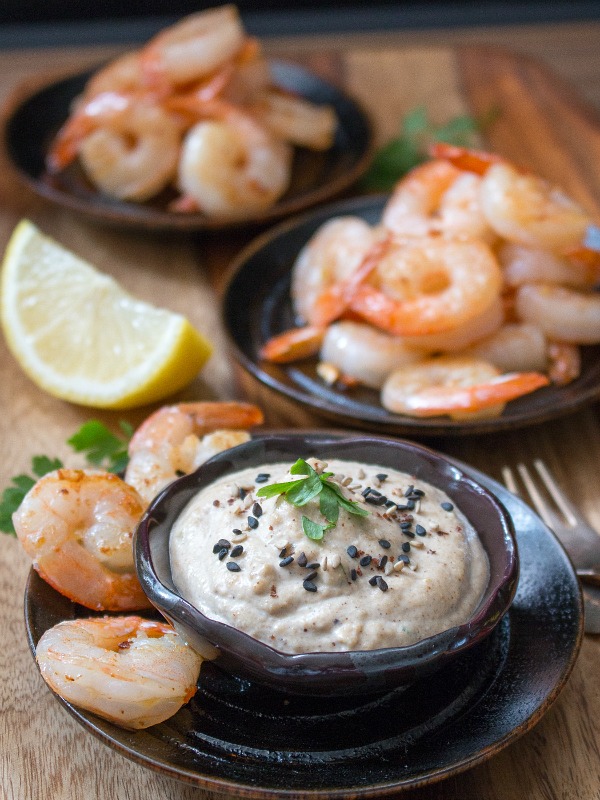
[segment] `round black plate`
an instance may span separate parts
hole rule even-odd
[[[556,699],[573,667],[583,635],[581,597],[577,579],[562,548],[540,519],[525,505],[492,480],[470,468],[459,465],[494,492],[506,506],[514,522],[520,554],[521,572],[519,586],[512,608],[490,638],[450,666],[422,681],[379,697],[319,699],[289,697],[231,677],[207,663],[203,666],[197,696],[170,720],[141,732],[126,731],[61,701],[68,711],[90,732],[127,757],[170,776],[210,790],[262,798],[291,795],[295,798],[335,798],[375,797],[434,782],[483,761],[530,729]],[[42,633],[61,620],[91,614],[58,594],[32,571],[25,592],[25,620],[32,653]]]
[[[502,415],[498,418],[456,421],[446,417],[418,419],[391,413],[380,404],[378,391],[362,387],[345,390],[325,385],[316,373],[317,359],[313,358],[290,364],[269,364],[259,358],[260,349],[269,338],[296,325],[290,294],[290,282],[292,266],[301,248],[322,224],[333,217],[350,214],[360,216],[372,225],[378,222],[387,197],[377,196],[357,198],[321,208],[294,220],[284,222],[255,239],[235,260],[223,302],[224,320],[237,359],[248,372],[265,385],[339,424],[378,432],[417,436],[459,435],[507,430],[543,422],[567,414],[600,397],[600,346],[582,347],[582,375],[565,387],[550,386],[508,403]]]
[[[330,104],[336,111],[338,122],[334,145],[323,154],[296,147],[292,171],[292,180],[288,191],[275,205],[244,220],[209,218],[200,213],[177,213],[168,211],[168,204],[176,196],[166,191],[146,203],[121,202],[101,195],[87,180],[77,163],[56,176],[49,176],[45,169],[45,157],[53,136],[68,116],[72,100],[80,94],[93,71],[88,71],[51,84],[32,95],[12,112],[5,125],[5,147],[9,157],[27,184],[38,194],[60,205],[85,214],[98,220],[129,227],[194,231],[238,228],[250,224],[264,224],[331,199],[352,185],[369,166],[372,148],[372,135],[370,123],[365,113],[355,102],[338,88],[298,65],[276,61],[270,64],[275,84],[319,104]]]

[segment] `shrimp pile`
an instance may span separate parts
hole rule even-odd
[[[122,200],[144,202],[167,189],[178,193],[169,208],[183,212],[200,211],[209,216],[241,216],[267,208],[284,194],[290,183],[293,146],[326,151],[334,142],[336,115],[329,105],[317,105],[274,86],[268,63],[257,40],[246,34],[235,5],[226,5],[193,14],[160,32],[140,50],[123,55],[102,68],[88,81],[81,96],[76,99],[71,115],[55,137],[45,162],[50,173],[58,173],[77,159],[86,175],[100,193]]]
[[[580,373],[580,345],[600,343],[600,295],[593,290],[600,281],[600,253],[584,246],[585,235],[593,220],[588,213],[556,187],[493,154],[439,144],[432,147],[431,160],[415,168],[397,183],[375,227],[354,216],[334,218],[321,226],[300,252],[293,267],[291,292],[294,309],[303,325],[266,341],[260,355],[276,364],[319,355],[317,372],[326,383],[348,387],[361,384],[379,391],[382,405],[393,412],[416,417],[446,415],[456,419],[500,416],[507,402],[552,383],[561,386],[575,379]]]
[[[232,402],[199,402],[161,408],[144,421],[131,439],[125,481],[116,475],[98,470],[58,469],[44,476],[31,488],[12,517],[16,534],[39,575],[59,592],[76,603],[96,611],[125,612],[152,608],[136,576],[132,544],[134,532],[145,510],[158,491],[183,474],[190,473],[211,456],[249,440],[248,429],[263,422],[262,411],[251,404]],[[189,648],[171,626],[133,616],[118,616],[63,622],[47,631],[38,644],[36,657],[43,677],[61,697],[129,729],[143,728],[163,720],[175,713],[194,693],[202,658]]]

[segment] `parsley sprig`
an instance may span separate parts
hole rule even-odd
[[[257,491],[257,496],[267,498],[280,495],[297,508],[303,506],[315,498],[319,497],[319,511],[326,520],[324,524],[317,522],[303,515],[302,520],[303,531],[308,538],[317,541],[323,539],[324,533],[338,523],[340,508],[357,516],[367,516],[368,512],[356,503],[345,497],[340,486],[328,479],[334,474],[330,472],[317,473],[304,459],[300,458],[290,468],[290,474],[305,476],[291,481],[272,484],[262,487]]]
[[[410,170],[427,159],[429,146],[437,141],[464,147],[472,147],[477,145],[477,138],[491,123],[497,116],[497,111],[491,111],[480,119],[467,115],[458,115],[441,125],[434,125],[429,119],[425,107],[418,107],[404,116],[399,136],[386,143],[376,154],[369,170],[362,181],[363,188],[374,191],[390,191],[397,181]]]
[[[134,428],[123,420],[119,424],[123,437],[116,436],[102,423],[96,420],[92,420],[85,423],[67,442],[75,452],[84,454],[88,464],[113,472],[122,472],[127,464],[127,445]],[[65,467],[59,458],[54,459],[41,455],[32,456],[31,467],[32,475],[22,474],[13,477],[10,485],[4,490],[0,499],[0,531],[15,535],[12,519],[13,513],[17,510],[28,491],[33,487],[37,480],[52,471]]]

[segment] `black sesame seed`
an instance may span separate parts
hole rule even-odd
[[[405,536],[411,539],[414,539],[415,537],[415,533],[410,530],[406,529],[401,532],[405,535]]]
[[[219,552],[218,555],[218,559],[221,561],[227,556],[228,552],[228,548],[223,547]]]
[[[239,529],[236,528],[232,530],[232,532],[234,535],[238,535],[242,534],[242,531]]]
[[[350,575],[352,581],[356,581],[357,577],[357,574],[356,569],[351,569]]]
[[[365,501],[370,504],[378,506],[386,505],[385,504],[388,498],[383,495],[375,495],[371,493],[365,497]]]
[[[402,544],[402,551],[406,553],[410,552],[411,547],[410,542],[405,542],[403,543]]]
[[[388,561],[388,557],[389,556],[385,555],[380,559],[379,565],[380,569],[383,569],[386,565]]]
[[[230,561],[226,564],[227,569],[232,572],[237,572],[241,571],[241,568],[236,562]]]
[[[369,579],[369,583],[371,586],[375,586],[377,582],[377,578],[380,576],[374,576]]]
[[[414,510],[415,506],[415,505],[413,501],[407,501],[407,503],[397,505],[397,509],[400,511],[407,511]]]
[[[216,543],[213,547],[212,552],[215,554],[220,552],[222,548],[219,543]]]
[[[252,510],[253,515],[257,518],[261,516],[263,512],[261,505],[257,502],[256,501],[253,505]]]
[[[226,539],[222,538],[217,543],[221,548],[226,547],[224,548],[229,548],[231,547],[231,543]]]
[[[446,510],[447,511],[452,511],[454,508],[453,504],[449,502],[442,502],[441,505],[442,509]]]
[[[409,487],[405,490],[404,495],[406,497],[410,496],[413,493],[414,489],[414,485],[409,485]]]
[[[303,583],[303,588],[307,591],[312,592],[316,592],[317,590],[317,585],[313,582],[308,580],[304,580]]]
[[[385,502],[385,507],[387,508],[391,508],[396,506],[396,503],[392,500],[387,500],[386,504]]]
[[[406,554],[402,553],[398,555],[398,561],[402,561],[406,565],[410,564],[410,560],[408,556]]]
[[[318,562],[314,562],[310,563],[307,563],[306,566],[307,569],[311,569],[312,570],[321,568],[320,567],[320,563]]]
[[[425,492],[423,490],[419,489],[414,489],[411,495],[421,498],[425,496]]]
[[[242,545],[236,545],[231,551],[231,557],[235,558],[239,556],[243,553],[244,549]]]
[[[380,473],[375,476],[382,482],[385,481],[387,479],[388,475],[384,473]]]
[[[305,581],[312,581],[316,578],[318,574],[316,570],[315,570],[311,572],[306,576]]]
[[[427,532],[425,528],[422,525],[418,524],[415,527],[415,532],[420,536],[425,536]]]
[[[412,521],[404,521],[400,523],[400,528],[404,531],[411,527],[412,525]]]
[[[389,549],[391,547],[391,543],[388,540],[384,539],[379,539],[378,542],[381,547],[385,549]]]
[[[290,564],[294,561],[294,557],[290,555],[290,556],[284,558],[279,562],[279,566],[282,567],[288,566]]]
[[[259,524],[258,521],[255,517],[251,516],[250,515],[247,519],[248,525],[253,529],[257,529]]]
[[[355,558],[357,556],[358,552],[358,551],[356,547],[357,546],[351,545],[347,548],[347,553],[351,558]]]
[[[242,488],[240,488],[239,491],[239,498],[242,500],[244,500],[247,495],[247,493],[246,489]]]
[[[280,558],[285,558],[287,554],[287,545],[280,550],[279,555]]]
[[[374,491],[370,488],[372,487],[366,487],[361,493],[362,496],[365,497],[371,492]]]
[[[260,473],[256,476],[255,481],[257,483],[263,483],[267,481],[270,477],[270,473]]]
[[[384,592],[388,590],[388,585],[384,579],[380,576],[377,576],[377,584],[379,589]]]
[[[304,552],[301,552],[297,559],[297,564],[301,567],[306,567],[306,566],[308,562],[307,558]]]
[[[370,555],[366,555],[361,558],[359,562],[360,566],[368,566],[371,562],[372,558]]]

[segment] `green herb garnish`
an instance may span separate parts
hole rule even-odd
[[[400,135],[387,143],[377,152],[370,168],[362,181],[363,188],[374,191],[389,191],[402,176],[419,164],[427,160],[429,147],[437,141],[464,147],[472,147],[477,145],[477,138],[497,117],[497,111],[492,111],[479,120],[469,115],[459,115],[442,125],[436,126],[430,122],[425,107],[418,107],[405,116],[402,123]]]
[[[325,531],[337,525],[341,508],[352,514],[359,516],[368,516],[368,512],[353,501],[346,498],[337,484],[328,479],[334,474],[330,472],[318,473],[304,460],[300,458],[290,467],[290,473],[304,477],[290,481],[268,485],[258,490],[257,496],[267,498],[280,495],[293,505],[297,507],[305,505],[314,498],[319,497],[319,510],[327,523],[316,522],[303,515],[302,520],[303,531],[307,537],[313,540],[322,540]]]
[[[75,452],[84,453],[88,464],[114,472],[122,472],[127,464],[127,444],[133,432],[133,426],[122,420],[119,425],[124,435],[123,438],[116,436],[102,423],[95,419],[84,424],[67,442]],[[46,456],[33,456],[31,464],[32,475],[22,474],[12,478],[11,485],[4,490],[0,499],[0,531],[15,535],[12,519],[13,513],[17,510],[28,491],[33,487],[37,480],[52,471],[65,467],[59,458],[52,459]]]

